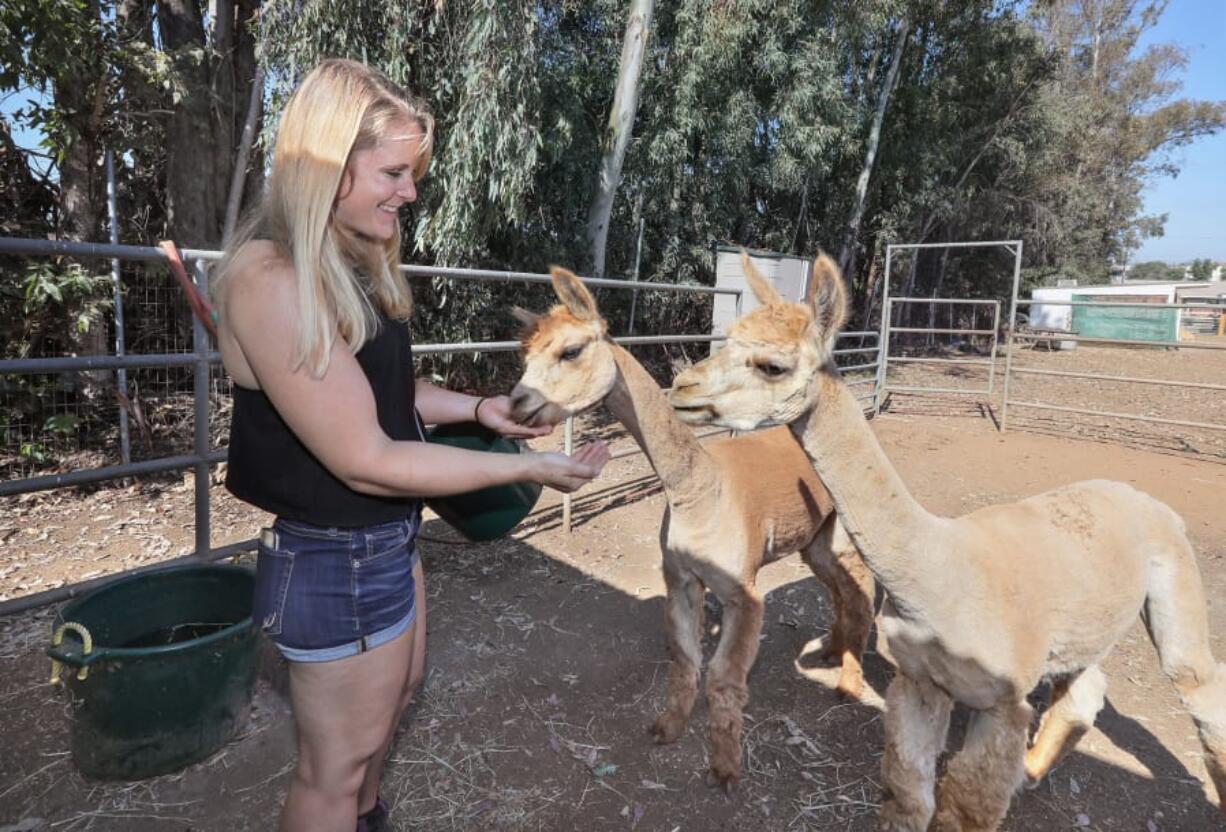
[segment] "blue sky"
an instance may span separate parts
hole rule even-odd
[[[1173,159],[1182,170],[1176,178],[1165,177],[1152,183],[1144,192],[1145,214],[1168,213],[1165,236],[1145,241],[1131,261],[1163,260],[1174,263],[1201,257],[1226,262],[1226,133],[1218,133],[1175,151]],[[1222,0],[1172,0],[1158,24],[1142,39],[1142,46],[1157,43],[1173,43],[1185,49],[1188,60],[1181,97],[1205,100],[1226,100],[1226,2]]]

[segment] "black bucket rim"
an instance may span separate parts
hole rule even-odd
[[[242,634],[254,628],[253,616],[249,615],[243,619],[222,629],[198,638],[172,644],[148,647],[126,648],[94,644],[88,654],[66,651],[63,645],[46,647],[46,654],[72,667],[90,667],[104,661],[126,659],[130,660],[164,656],[208,646]],[[67,603],[56,612],[54,630],[71,620],[65,617],[64,611],[131,582],[183,571],[198,571],[245,574],[254,578],[254,570],[246,566],[235,564],[193,564],[189,563],[170,566],[118,577]],[[77,638],[73,643],[83,649],[84,644],[73,630],[66,630]]]

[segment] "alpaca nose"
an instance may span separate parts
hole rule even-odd
[[[528,402],[530,398],[530,392],[517,385],[512,391],[510,395],[511,408],[513,416],[521,414],[527,409]]]

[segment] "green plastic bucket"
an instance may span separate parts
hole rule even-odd
[[[221,565],[186,565],[120,578],[64,606],[57,615],[49,655],[72,696],[71,748],[74,761],[83,774],[102,779],[133,780],[171,772],[209,756],[239,732],[248,716],[256,672],[257,631],[251,619],[254,573],[248,568]]]
[[[539,483],[519,482],[452,496],[428,499],[427,506],[470,541],[489,541],[507,534],[530,513],[539,498],[542,488]],[[431,442],[474,451],[509,453],[521,453],[520,444],[473,422],[438,426],[427,438]]]

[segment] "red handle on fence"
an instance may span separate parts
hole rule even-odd
[[[173,241],[162,241],[157,245],[166,253],[170,270],[182,288],[193,312],[213,337],[217,338],[216,319],[216,313],[213,305],[205,295],[198,288],[188,275],[177,248]]]

